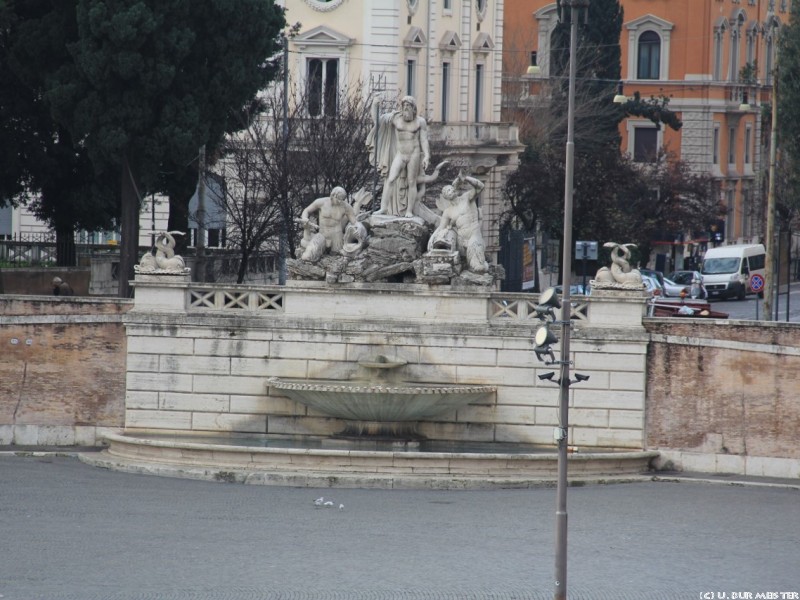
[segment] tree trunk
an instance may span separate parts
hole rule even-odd
[[[186,235],[176,237],[175,254],[185,256],[190,241],[189,230],[189,204],[192,196],[197,188],[198,178],[196,168],[184,168],[177,171],[170,180],[166,191],[169,198],[169,204],[168,231],[182,231]]]
[[[127,155],[123,161],[121,177],[121,204],[120,227],[121,231],[120,260],[118,271],[118,295],[123,298],[131,297],[132,293],[129,283],[134,277],[134,267],[138,260],[139,209],[140,205],[139,199],[128,160]]]
[[[74,238],[74,229],[70,226],[61,226],[56,228],[56,264],[60,267],[72,267],[77,266],[76,248]]]
[[[243,250],[240,256],[240,262],[237,274],[237,284],[242,284],[246,275],[250,257],[250,253],[249,250]]]

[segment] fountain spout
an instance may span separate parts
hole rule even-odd
[[[372,360],[359,360],[358,365],[369,369],[390,370],[398,368],[406,365],[408,361],[401,359],[392,359],[382,354],[377,356]]]

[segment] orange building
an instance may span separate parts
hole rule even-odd
[[[789,19],[791,0],[620,0],[624,15],[621,37],[621,76],[624,92],[629,97],[637,90],[643,98],[669,96],[671,109],[677,112],[684,124],[679,132],[666,128],[656,129],[650,120],[631,117],[621,124],[622,148],[636,160],[649,160],[662,145],[699,171],[709,172],[719,179],[723,205],[728,207],[724,222],[724,242],[764,239],[768,156],[762,135],[761,106],[770,102],[777,32]],[[505,0],[504,55],[504,76],[508,79],[525,77],[528,65],[537,64],[542,72],[534,77],[549,78],[550,39],[557,22],[557,4],[547,0]],[[655,250],[676,259],[679,264],[667,264],[662,268],[681,267],[682,254],[691,248],[688,244],[680,243],[667,254],[664,247]],[[673,245],[677,240],[658,240]]]

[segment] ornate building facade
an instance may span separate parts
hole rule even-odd
[[[728,211],[717,227],[718,241],[734,242],[762,239],[765,232],[766,184],[768,161],[766,126],[762,122],[762,108],[770,103],[773,73],[776,62],[776,39],[781,26],[789,22],[790,0],[619,0],[625,15],[620,39],[622,92],[629,97],[638,91],[643,98],[665,96],[670,99],[669,108],[677,112],[684,124],[680,131],[655,127],[648,119],[628,118],[621,124],[622,150],[637,160],[648,160],[664,146],[699,172],[710,172],[720,181],[721,201]],[[537,63],[543,79],[549,77],[551,35],[558,21],[557,3],[546,0],[506,0],[504,62],[507,76],[523,77],[528,64]],[[685,251],[690,239],[657,240],[664,246],[673,245]]]
[[[335,90],[361,85],[367,93],[378,95],[385,110],[391,108],[406,94],[415,97],[420,115],[428,121],[431,139],[445,143],[445,153],[484,181],[486,187],[481,196],[483,237],[487,242],[487,251],[495,261],[499,248],[498,224],[503,212],[502,187],[507,173],[515,168],[520,148],[516,126],[500,122],[504,0],[285,0],[287,24],[301,23],[301,29],[289,42],[290,73],[295,80],[305,86],[310,116],[334,111]]]

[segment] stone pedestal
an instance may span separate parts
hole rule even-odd
[[[170,273],[137,274],[133,283],[135,290],[135,303],[133,311],[186,311],[186,290],[191,281],[191,273]]]

